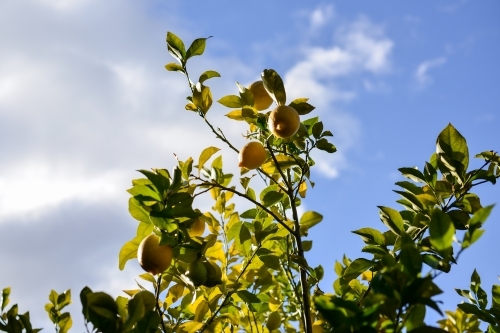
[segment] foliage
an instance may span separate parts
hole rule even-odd
[[[484,232],[483,226],[493,207],[482,205],[478,196],[471,191],[475,186],[488,182],[495,184],[500,175],[500,156],[491,150],[475,156],[485,161],[478,169],[469,169],[469,153],[465,138],[449,123],[438,136],[435,151],[421,169],[409,167],[398,169],[408,180],[397,182],[401,210],[380,206],[380,219],[384,226],[383,231],[368,227],[353,231],[364,243],[361,251],[369,258],[343,259],[333,267],[338,277],[333,284],[334,294],[325,294],[318,286],[324,275],[324,267],[310,267],[304,254],[312,248],[313,240],[307,239],[309,230],[322,221],[323,217],[319,212],[308,211],[299,216],[298,208],[313,184],[311,170],[315,163],[310,154],[316,150],[334,154],[336,147],[327,139],[333,136],[316,116],[303,118],[315,109],[306,98],[298,98],[287,104],[286,90],[279,74],[270,68],[261,73],[264,88],[277,105],[293,108],[301,116],[299,130],[289,138],[275,136],[268,126],[269,111],[260,112],[254,106],[254,95],[249,89],[237,83],[238,93],[220,98],[217,102],[231,109],[226,115],[229,119],[245,123],[248,127],[245,136],[249,142],[260,142],[268,155],[253,171],[241,167],[238,179],[224,167],[220,148],[211,146],[204,149],[197,159],[179,160],[171,173],[166,169],[139,170],[143,178],[134,179],[129,190],[129,213],[138,221],[137,234],[119,252],[119,268],[124,269],[127,261],[136,258],[139,245],[144,238],[153,233],[159,235],[160,245],[171,245],[174,258],[170,267],[156,276],[146,273],[139,276],[144,282],[134,290],[124,290],[128,297],[113,298],[104,292],[94,292],[86,286],[80,294],[85,322],[99,332],[291,332],[479,332],[479,321],[489,323],[488,332],[500,332],[500,286],[493,286],[492,306],[488,310],[486,293],[481,289],[479,274],[473,273],[470,290],[456,290],[470,302],[459,304],[456,312],[446,311],[447,318],[439,321],[440,328],[426,325],[425,316],[429,308],[443,314],[434,296],[443,293],[433,280],[440,274],[449,273],[463,251],[476,242]],[[240,153],[219,128],[215,128],[207,117],[214,101],[207,80],[221,76],[211,69],[203,72],[195,83],[191,78],[186,67],[189,59],[203,54],[207,38],[198,38],[187,48],[179,37],[169,31],[167,35],[168,51],[178,62],[166,64],[166,70],[179,72],[185,76],[191,91],[185,109],[200,117],[219,140],[235,152]],[[72,324],[69,314],[60,312],[70,301],[69,291],[59,295],[53,290],[46,308],[58,331],[66,332]],[[18,315],[14,307],[1,316],[0,330],[11,332],[32,331],[28,314]],[[193,207],[194,198],[201,194],[213,198],[212,211],[203,212]],[[208,227],[208,232],[193,237],[190,228],[201,219]],[[4,289],[2,312],[6,306],[10,289]]]

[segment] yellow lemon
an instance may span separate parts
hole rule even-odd
[[[286,139],[291,137],[299,130],[300,126],[300,117],[297,111],[293,108],[289,106],[279,106],[269,113],[268,123],[268,127],[271,132],[277,137]]]
[[[200,261],[197,261],[190,263],[188,269],[185,274],[193,283],[197,288],[199,286],[206,282],[207,276],[207,269],[205,265],[201,262]]]
[[[203,219],[199,218],[188,228],[188,233],[190,237],[202,236],[205,230],[205,222]]]
[[[248,88],[252,93],[254,97],[254,107],[258,110],[260,111],[268,109],[271,105],[273,101],[273,100],[265,88],[262,81],[257,81],[253,83],[252,83]]]
[[[244,167],[248,169],[255,169],[260,167],[264,163],[267,158],[267,153],[264,147],[261,142],[255,141],[251,141],[246,144],[239,152],[239,167]]]
[[[171,246],[167,245],[159,245],[160,239],[156,234],[151,234],[142,240],[138,248],[137,255],[140,266],[146,271],[154,275],[164,272],[170,265],[172,260],[173,254]]]

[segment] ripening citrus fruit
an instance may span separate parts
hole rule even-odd
[[[207,278],[207,269],[205,265],[201,262],[200,261],[196,261],[189,264],[188,269],[185,274],[193,283],[196,287],[200,286],[200,285],[204,284]]]
[[[205,222],[203,219],[199,218],[188,228],[188,233],[190,237],[202,236],[205,230]]]
[[[257,81],[253,83],[247,88],[252,92],[252,93],[254,97],[254,107],[259,111],[265,110],[269,108],[272,104],[273,100],[265,88],[262,81]]]
[[[268,127],[271,132],[277,137],[282,138],[288,138],[292,136],[299,130],[301,122],[300,121],[300,117],[298,113],[293,107],[287,106],[282,105],[277,107],[269,114],[268,123]]]
[[[239,167],[244,167],[248,169],[255,169],[260,167],[264,163],[267,158],[267,153],[264,147],[261,142],[255,141],[251,141],[246,144],[239,152]]]
[[[151,234],[142,240],[138,248],[137,255],[140,266],[146,271],[154,275],[164,272],[170,265],[172,260],[173,252],[171,246],[167,245],[159,245],[160,239],[156,234]]]
[[[207,260],[206,260],[202,262],[205,266],[207,269],[207,276],[206,280],[203,284],[204,286],[209,287],[214,287],[217,285],[222,283],[222,272],[219,266],[218,265]]]
[[[270,332],[279,328],[281,324],[281,317],[279,313],[275,311],[269,315],[266,325]]]

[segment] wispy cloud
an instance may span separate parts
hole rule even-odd
[[[329,157],[323,157],[319,168],[324,176],[334,178],[339,174],[339,170],[347,166],[345,151],[354,145],[360,132],[360,125],[355,118],[341,111],[335,103],[349,101],[356,98],[358,91],[342,89],[337,81],[341,78],[356,76],[367,74],[374,75],[380,75],[391,71],[391,56],[394,43],[386,36],[382,27],[373,23],[367,17],[362,17],[353,23],[339,28],[335,34],[334,43],[331,47],[310,47],[303,51],[304,59],[295,64],[285,75],[285,81],[288,95],[295,97],[309,97],[312,103],[318,107],[318,111],[333,127],[335,136],[334,140],[340,151]]]
[[[434,59],[425,61],[418,65],[417,69],[415,71],[414,76],[417,82],[420,89],[422,89],[432,84],[434,79],[430,76],[429,71],[432,69],[438,68],[444,65],[447,61],[447,57],[440,57]]]
[[[316,30],[320,28],[326,24],[335,17],[335,10],[333,5],[326,5],[322,6],[319,6],[314,10],[310,13],[309,18],[310,22],[310,26],[312,30]]]

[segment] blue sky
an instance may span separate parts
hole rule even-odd
[[[316,1],[188,2],[184,1],[8,0],[0,3],[0,188],[0,287],[13,286],[13,301],[20,303],[20,311],[30,310],[35,326],[48,327],[43,308],[50,290],[73,289],[75,328],[81,327],[77,294],[84,285],[118,295],[122,289],[133,287],[139,267],[131,261],[123,272],[118,271],[117,255],[122,244],[134,236],[136,224],[127,212],[127,189],[137,169],[155,167],[173,168],[175,152],[182,158],[195,157],[208,145],[222,146],[193,114],[184,111],[184,98],[189,92],[180,74],[166,72],[162,67],[173,59],[166,52],[165,33],[172,30],[186,41],[211,35],[205,56],[192,59],[192,73],[210,69],[220,71],[222,78],[210,80],[215,98],[236,92],[235,80],[246,85],[257,79],[264,68],[274,68],[283,76],[289,97],[308,97],[328,129],[332,130],[339,153],[316,155],[315,189],[308,194],[304,209],[322,212],[325,220],[309,232],[314,245],[307,258],[311,265],[323,264],[326,274],[322,288],[328,292],[334,279],[333,262],[344,254],[352,258],[361,256],[361,239],[349,232],[366,226],[384,228],[378,218],[377,205],[397,207],[394,182],[402,180],[396,169],[405,166],[422,166],[434,150],[435,137],[450,121],[468,140],[470,153],[500,148],[497,131],[500,124],[500,65],[500,23],[500,2],[492,0],[476,1],[453,0],[408,2],[394,1]],[[486,290],[499,279],[498,241],[500,213],[496,208],[485,226],[487,231],[478,244],[463,254],[451,275],[437,278],[446,293],[438,297],[448,309],[460,301],[453,288],[467,288],[473,268],[481,274]],[[208,115],[211,121],[225,129],[236,145],[243,145],[243,129],[223,117],[228,110],[216,104]],[[500,201],[499,187],[484,184],[478,190],[484,205]],[[236,156],[226,155],[225,165],[236,164]],[[209,208],[210,201],[197,201],[201,208]]]

